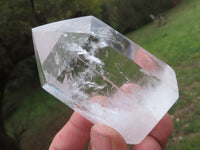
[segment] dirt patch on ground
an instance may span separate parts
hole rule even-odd
[[[198,86],[199,84],[196,80],[192,85],[184,87],[184,90],[188,92],[192,90],[194,88]]]

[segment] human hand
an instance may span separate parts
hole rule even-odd
[[[83,150],[90,138],[89,146],[89,150],[129,150],[125,141],[119,133],[113,129],[107,126],[99,124],[94,125],[76,112],[74,112],[72,116],[65,126],[57,133],[52,142],[50,146],[49,150]],[[173,123],[172,119],[169,114],[166,114],[143,141],[139,144],[134,146],[133,150],[164,150],[164,149],[171,134],[173,127]],[[136,54],[135,59],[135,63],[141,67],[153,73],[159,68],[159,66],[151,55],[143,49],[139,49]],[[135,84],[131,83],[121,87],[126,93],[130,93],[130,89],[136,89],[140,87]],[[97,97],[92,100],[97,102],[101,105],[103,105],[105,101],[101,104],[103,98],[101,96],[101,101],[98,101],[99,97]]]
[[[90,138],[89,146],[89,150],[128,150],[127,143],[126,145],[125,141],[119,133],[113,129],[107,126],[99,124],[94,125],[76,112],[74,112],[70,119],[62,129],[57,133],[52,142],[50,146],[49,150],[83,150]],[[134,146],[133,150],[162,150],[164,149],[171,134],[173,127],[173,123],[172,119],[169,114],[166,114],[156,126],[143,141],[139,144]]]

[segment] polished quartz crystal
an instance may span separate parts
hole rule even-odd
[[[60,21],[37,27],[32,29],[33,40],[41,84],[43,88],[64,103],[76,111],[95,124],[99,123],[107,125],[117,130],[123,136],[127,143],[132,144],[139,144],[160,120],[175,102],[178,98],[178,87],[175,73],[172,68],[112,28],[96,18],[92,16],[87,16],[78,18]]]

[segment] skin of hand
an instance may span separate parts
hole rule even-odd
[[[89,146],[89,150],[129,150],[125,141],[119,133],[113,129],[107,126],[100,124],[98,124],[94,125],[76,112],[74,112],[70,119],[62,129],[57,133],[52,142],[49,148],[49,150],[83,150],[90,138]],[[165,147],[173,129],[173,123],[172,119],[169,114],[166,114],[160,121],[143,141],[139,144],[134,146],[133,150],[164,150]]]

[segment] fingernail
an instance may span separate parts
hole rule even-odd
[[[107,137],[100,134],[96,132],[91,132],[91,149],[94,150],[112,150],[112,147],[110,138]]]

